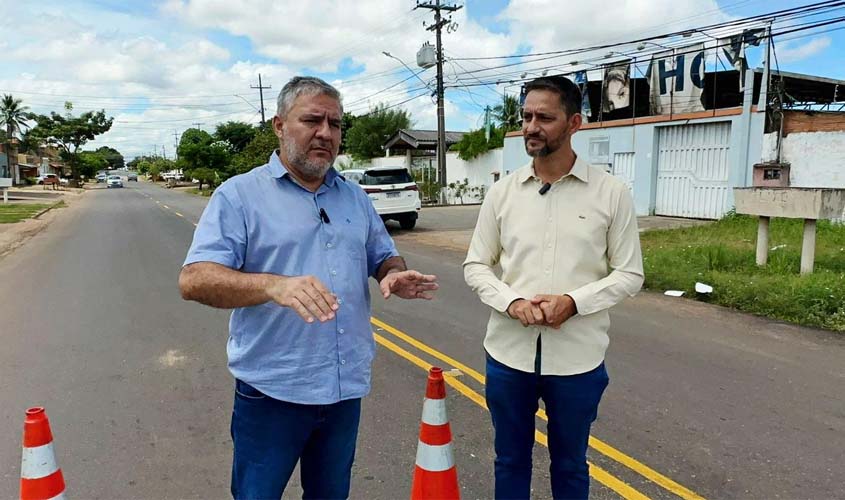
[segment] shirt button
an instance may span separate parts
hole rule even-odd
[[[337,275],[337,271],[336,270],[332,270],[331,273],[333,275]]]
[[[343,302],[344,301],[340,298],[338,298],[337,301],[340,306]]]
[[[332,244],[331,243],[327,243],[326,246],[328,248],[332,248]]]
[[[345,330],[343,329],[339,329],[339,333],[341,334],[345,333]]]
[[[550,242],[547,246],[548,248],[552,248],[552,244]]]
[[[344,365],[345,365],[346,361],[347,360],[341,360],[341,364]]]

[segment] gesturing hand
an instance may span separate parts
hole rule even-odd
[[[283,276],[277,276],[267,288],[267,292],[271,299],[280,305],[294,309],[307,323],[313,323],[315,317],[322,322],[329,321],[335,317],[335,312],[339,307],[335,296],[314,276],[289,277]]]
[[[425,275],[413,270],[407,270],[389,273],[380,281],[380,288],[385,299],[387,299],[393,294],[405,299],[422,299],[431,300],[434,296],[430,293],[439,288],[439,286],[436,282],[436,275]]]
[[[545,325],[558,330],[564,322],[577,313],[576,305],[573,299],[568,295],[536,295],[530,302],[541,309],[544,319]]]

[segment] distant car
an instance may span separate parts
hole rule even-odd
[[[70,179],[66,178],[60,178],[59,181],[61,185],[69,185],[70,181]]]
[[[369,196],[377,212],[383,220],[397,220],[403,229],[414,229],[421,207],[421,203],[418,187],[408,169],[404,167],[398,166],[396,167],[374,167],[366,169],[355,169],[341,171],[342,175],[349,181],[359,184]]]
[[[104,173],[98,173],[96,177],[97,183],[99,183],[106,182],[108,175]]]
[[[136,173],[129,173],[127,176],[127,181],[138,181],[138,177]]]
[[[40,174],[37,183],[40,185],[45,183],[49,184],[58,183],[60,182],[58,176],[55,174]]]
[[[116,187],[117,188],[121,188],[123,187],[123,183],[121,177],[116,175],[109,175],[107,178],[107,187],[110,188]]]

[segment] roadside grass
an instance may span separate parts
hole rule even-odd
[[[772,219],[770,223],[768,265],[761,268],[755,264],[757,218],[732,214],[712,224],[684,229],[650,231],[641,234],[643,250],[646,288],[656,291],[683,290],[686,296],[747,312],[803,325],[845,332],[845,225],[818,220],[815,266],[814,273],[804,276],[799,275],[803,228],[803,221],[790,219]],[[714,292],[708,295],[697,294],[694,289],[696,281],[713,286]]]
[[[213,194],[214,190],[212,189],[203,189],[201,190],[197,188],[191,188],[184,191],[190,194],[206,197],[210,197]]]
[[[61,201],[55,204],[4,204],[0,203],[0,224],[16,223],[26,219],[31,218],[40,212],[48,208],[60,208],[65,206],[64,201]]]

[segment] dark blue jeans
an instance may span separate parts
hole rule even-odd
[[[270,398],[246,383],[236,379],[234,406],[231,427],[234,451],[231,486],[231,493],[235,499],[280,499],[298,460],[299,461],[304,498],[336,499],[348,497],[360,415],[360,399],[345,400],[331,405],[305,405],[286,402]]]
[[[500,499],[529,499],[532,468],[532,453],[535,436],[535,417],[539,399],[543,399],[548,417],[548,443],[551,460],[550,471],[552,491],[554,499],[588,499],[589,477],[586,456],[590,427],[597,415],[598,404],[609,380],[604,364],[587,373],[570,376],[546,376],[514,370],[488,356],[486,366],[486,396],[495,432],[495,498]]]

